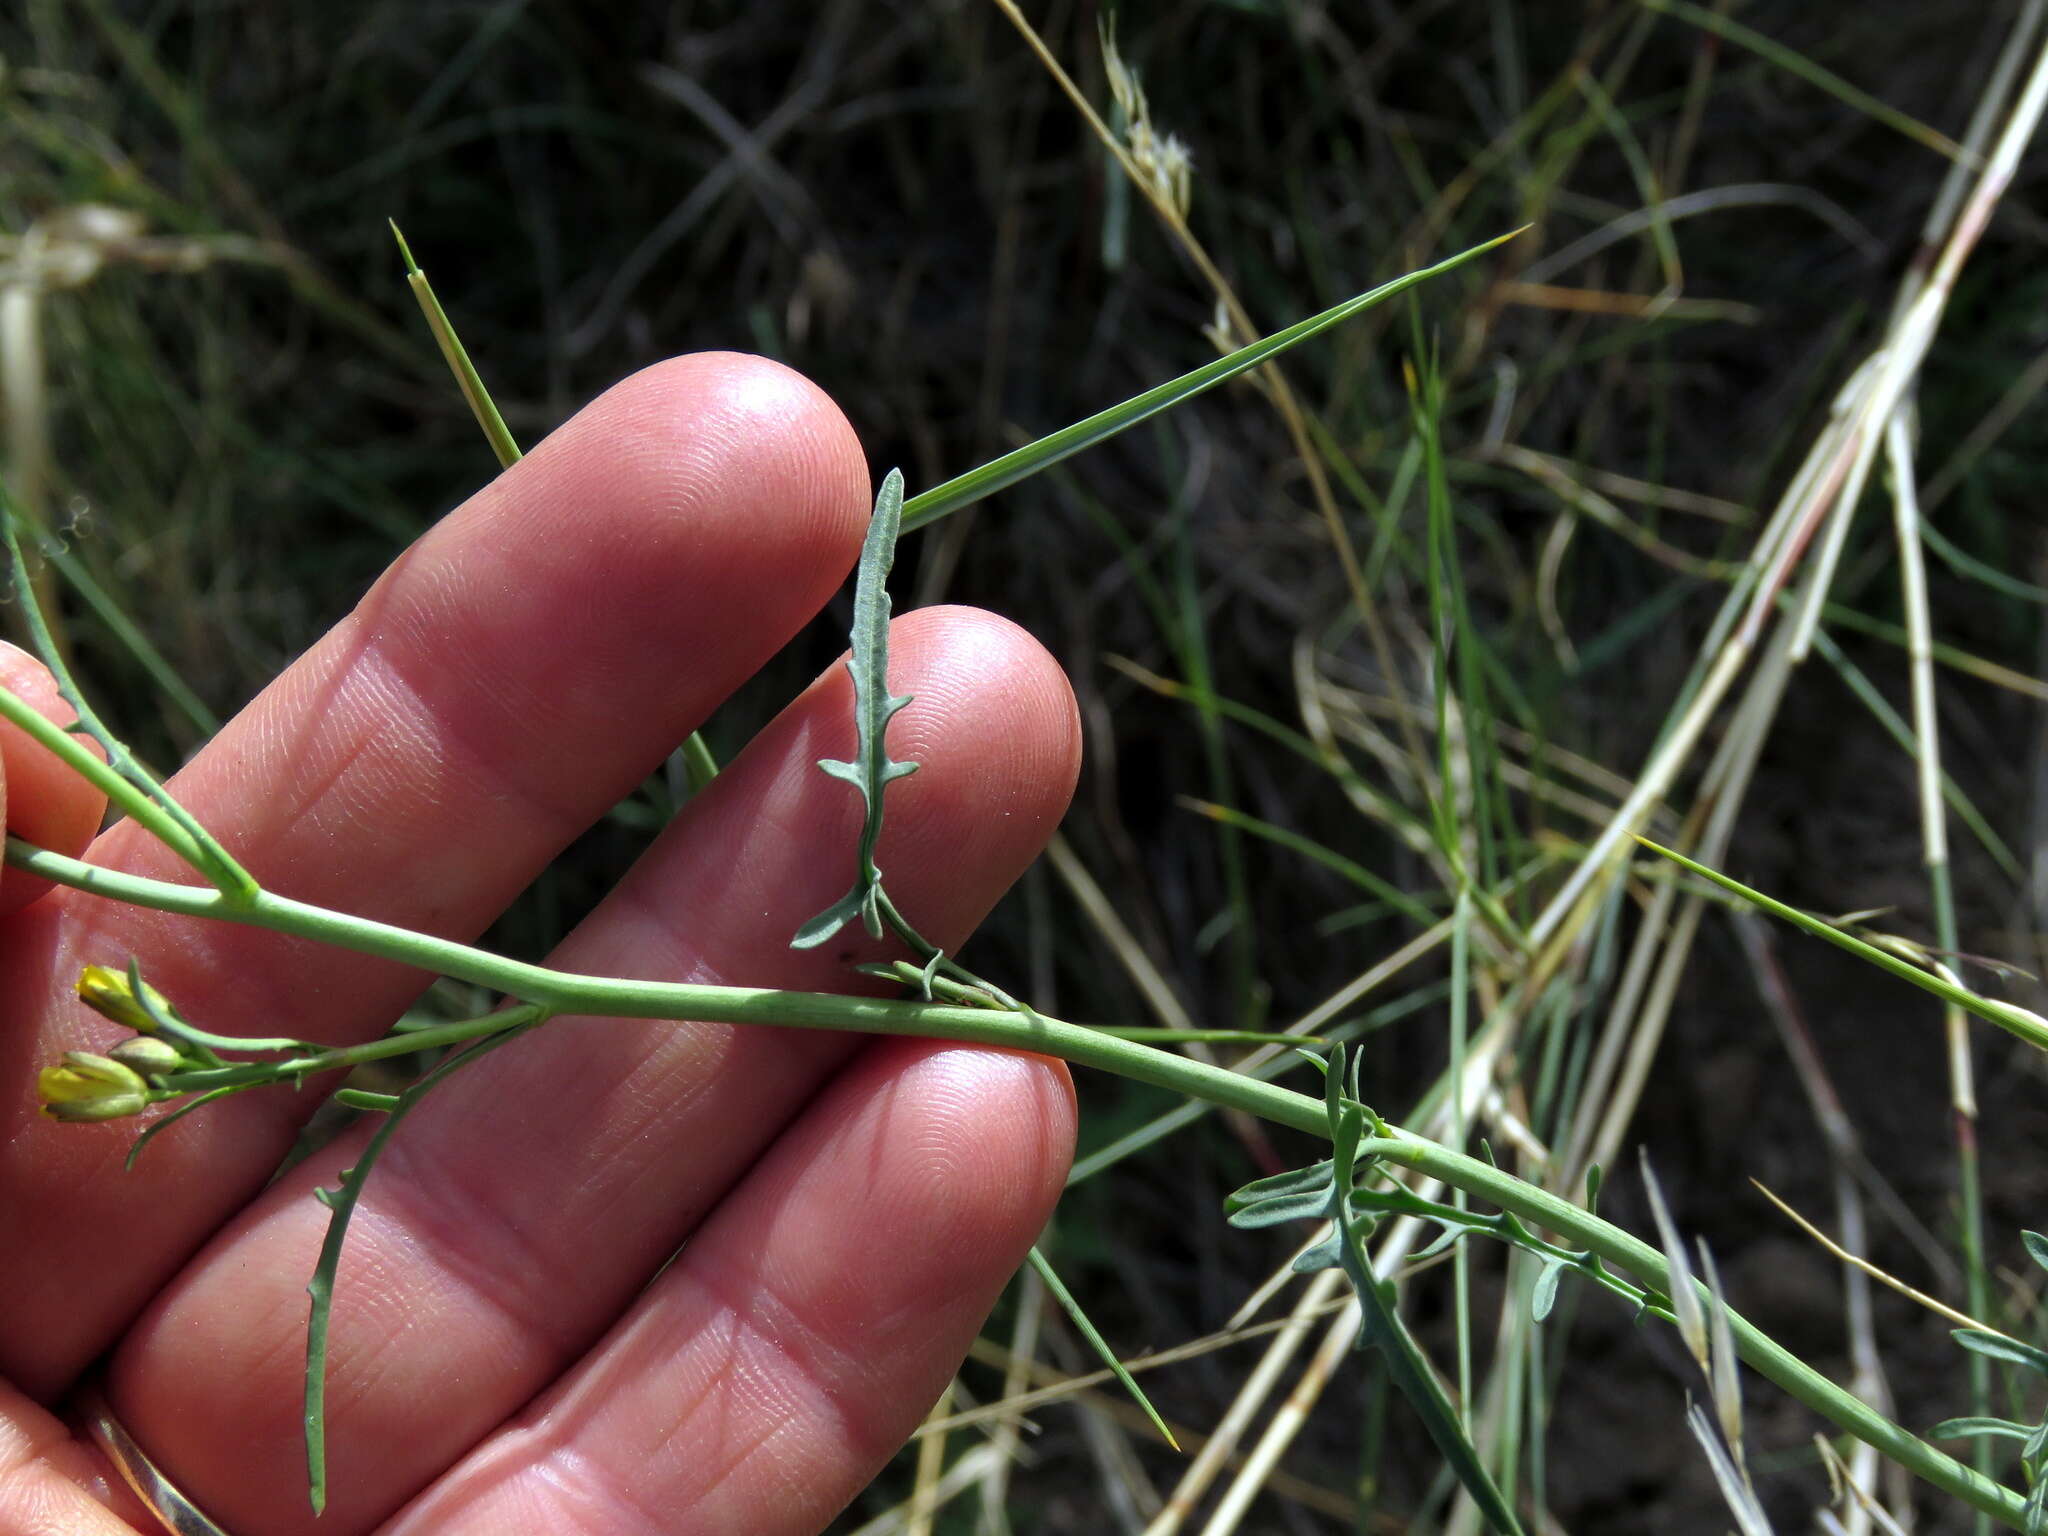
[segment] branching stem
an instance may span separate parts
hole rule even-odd
[[[1147,1083],[1322,1137],[1329,1133],[1325,1105],[1314,1098],[1173,1053],[1034,1013],[768,989],[725,987],[574,975],[265,892],[244,903],[209,890],[118,873],[39,849],[10,836],[5,862],[52,881],[132,904],[266,928],[410,965],[508,993],[553,1014],[690,1020],[938,1038],[1036,1052]],[[1982,1476],[1888,1419],[1804,1363],[1731,1310],[1727,1315],[1742,1359],[1795,1398],[1924,1479],[2016,1529],[2022,1525],[2022,1495]],[[1429,1175],[1561,1236],[1660,1290],[1669,1290],[1669,1269],[1658,1250],[1572,1203],[1472,1158],[1388,1125],[1385,1134],[1362,1143],[1361,1152]],[[529,1009],[515,1011],[267,1065],[271,1074],[329,1069],[382,1055],[503,1034],[532,1016]],[[196,1090],[267,1069],[260,1063],[180,1076]]]

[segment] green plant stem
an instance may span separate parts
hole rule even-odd
[[[79,717],[68,727],[50,727],[62,736],[89,735],[107,754],[103,765],[77,740],[62,749],[44,732],[15,714],[30,708],[9,693],[7,716],[52,749],[59,758],[107,790],[106,794],[232,900],[245,901],[256,893],[256,879],[155,779],[100,720],[51,633],[16,532],[16,522],[34,528],[0,482],[0,539],[32,644],[57,685],[57,692]],[[86,769],[86,763],[105,770],[128,787],[118,793],[111,782]]]
[[[121,874],[7,838],[5,862],[53,882],[135,905],[262,928],[413,966],[539,1004],[550,1014],[673,1019],[930,1037],[1038,1052],[1111,1072],[1320,1135],[1326,1117],[1319,1101],[1172,1053],[1033,1013],[781,990],[654,982],[576,975],[501,956],[460,943],[292,900],[266,891],[244,906],[214,890]],[[450,1044],[497,1032],[505,1026],[490,1020],[474,1020],[394,1035],[388,1054]],[[270,1064],[297,1072],[351,1064],[380,1041],[323,1056]],[[194,1088],[217,1086],[239,1066],[179,1076]]]
[[[109,803],[146,829],[180,859],[196,868],[202,856],[198,845],[182,825],[171,819],[154,800],[85,745],[83,740],[46,717],[12,691],[0,687],[0,715],[60,759],[68,767],[108,797]]]
[[[1176,1054],[1033,1013],[767,989],[711,986],[574,975],[264,892],[242,905],[215,891],[117,873],[7,838],[6,862],[45,879],[131,904],[260,927],[411,965],[515,995],[551,1014],[677,1019],[938,1038],[1040,1053],[1109,1072],[1326,1138],[1330,1124],[1324,1102]],[[1731,1311],[1728,1318],[1743,1360],[1797,1399],[1929,1482],[2014,1527],[2021,1526],[2022,1499],[1886,1419]],[[1362,1150],[1442,1180],[1564,1237],[1663,1290],[1669,1283],[1666,1262],[1655,1249],[1585,1210],[1475,1159],[1389,1126]],[[391,1049],[412,1050],[507,1032],[504,1015],[392,1036]],[[357,1060],[382,1042],[351,1048]]]
[[[1725,1313],[1741,1359],[1788,1394],[1924,1480],[2013,1528],[2023,1528],[2023,1496],[1990,1480],[1887,1419],[1840,1386],[1821,1375],[1730,1309]],[[1553,1231],[1669,1294],[1669,1267],[1658,1250],[1567,1201],[1468,1156],[1388,1126],[1389,1136],[1366,1140],[1359,1150],[1427,1175],[1492,1202],[1537,1227]],[[1699,1287],[1703,1301],[1711,1300],[1704,1286]]]
[[[276,1060],[234,1063],[171,1074],[162,1079],[166,1087],[180,1094],[292,1080],[352,1068],[366,1063],[480,1041],[537,1021],[544,1011],[534,1005],[524,1004],[483,1016],[425,1028],[389,1034],[365,1043]]]

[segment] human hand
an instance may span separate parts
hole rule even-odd
[[[49,1406],[102,1369],[106,1402],[164,1475],[230,1536],[301,1532],[806,1532],[819,1530],[899,1446],[937,1396],[1057,1198],[1072,1143],[1072,1090],[1058,1063],[984,1049],[728,1026],[561,1019],[448,1080],[402,1126],[368,1184],[340,1265],[328,1371],[329,1509],[316,1523],[307,1502],[301,1416],[306,1293],[327,1214],[312,1198],[362,1147],[364,1126],[263,1187],[319,1097],[265,1089],[202,1108],[121,1170],[135,1124],[59,1125],[34,1112],[34,1076],[65,1050],[103,1048],[116,1033],[71,996],[81,967],[129,960],[203,1028],[348,1043],[380,1035],[425,982],[420,972],[266,932],[126,906],[65,889],[0,919],[0,1375],[0,1532],[158,1529]],[[441,935],[472,938],[583,828],[604,814],[837,590],[857,554],[869,506],[861,451],[836,408],[790,372],[756,359],[702,354],[651,368],[610,391],[408,550],[349,617],[259,697],[173,782],[173,791],[270,890]],[[813,765],[851,752],[850,681],[836,663],[691,802],[549,963],[584,974],[848,991],[858,927],[816,952],[791,951],[790,934],[845,890],[861,799]],[[882,858],[893,897],[935,943],[955,947],[1039,850],[1067,805],[1080,748],[1073,702],[1056,664],[1022,631],[983,612],[933,608],[893,627],[890,690],[917,698],[891,725],[891,751],[924,767],[891,790]],[[0,732],[8,830],[67,853],[85,844],[100,812],[94,793],[20,738]],[[99,837],[91,860],[155,878],[190,879],[166,852],[126,823]],[[0,658],[0,681],[45,703],[47,684],[19,654]],[[8,870],[0,906],[34,894]]]

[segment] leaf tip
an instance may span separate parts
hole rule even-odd
[[[397,244],[409,276],[420,274],[420,269],[407,242],[394,218],[388,218],[387,223]]]

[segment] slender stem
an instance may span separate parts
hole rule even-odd
[[[277,1060],[235,1063],[170,1074],[162,1079],[166,1088],[178,1094],[238,1087],[315,1076],[375,1061],[436,1050],[488,1038],[536,1021],[544,1011],[534,1005],[524,1004],[484,1016],[386,1035],[360,1044]]]
[[[234,900],[247,900],[258,888],[257,882],[104,725],[71,674],[65,655],[52,635],[22,553],[15,525],[22,516],[4,485],[0,483],[0,542],[22,598],[22,616],[36,651],[52,675],[61,697],[72,706],[77,719],[71,728],[52,727],[68,741],[68,750],[57,746],[44,730],[20,717],[23,711],[33,714],[25,702],[8,693],[8,716],[101,788],[196,871]],[[107,755],[103,765],[80,743],[67,739],[78,732],[97,740]]]
[[[9,836],[5,861],[45,879],[135,905],[273,930],[414,966],[541,1005],[551,1014],[690,1020],[930,1037],[1040,1052],[1112,1072],[1318,1134],[1326,1118],[1319,1102],[1165,1051],[1034,1014],[829,994],[593,977],[557,971],[462,944],[264,892],[243,906],[216,891],[127,875],[39,849]],[[393,1051],[418,1049],[491,1032],[472,1021],[398,1036]],[[209,1069],[179,1078],[196,1088],[224,1081]],[[324,1070],[299,1063],[343,1064],[336,1058],[297,1058],[292,1070]]]
[[[949,1039],[1050,1055],[1234,1109],[1320,1137],[1329,1135],[1329,1115],[1322,1101],[1180,1055],[1032,1013],[813,993],[578,976],[491,954],[476,948],[261,892],[244,906],[215,891],[124,875],[41,850],[10,836],[5,862],[54,881],[133,904],[282,931],[423,968],[518,996],[548,1013],[692,1020]],[[1889,1420],[1803,1363],[1731,1310],[1728,1318],[1743,1359],[1794,1397],[1926,1480],[2009,1524],[2021,1525],[2021,1496],[1976,1473]],[[1583,1209],[1475,1159],[1389,1126],[1361,1150],[1428,1174],[1565,1237],[1660,1288],[1669,1288],[1668,1268],[1658,1251]],[[506,1029],[491,1020],[395,1035],[391,1048],[411,1050]],[[218,1086],[230,1068],[180,1076]],[[278,1065],[297,1071],[302,1058]]]
[[[198,844],[183,827],[171,819],[154,799],[90,749],[80,737],[46,717],[14,692],[0,687],[0,716],[20,729],[102,793],[119,810],[145,828],[184,862],[197,868],[202,856]]]
[[[1908,631],[1915,760],[1919,791],[1923,854],[1933,900],[1937,946],[1948,957],[1959,949],[1941,783],[1941,747],[1932,658],[1932,630],[1921,542],[1921,520],[1911,436],[1905,412],[1896,410],[1885,424],[1884,443],[1890,468],[1904,612]],[[1948,1045],[1952,1130],[1956,1146],[1959,1237],[1966,1282],[1966,1306],[1974,1315],[1988,1315],[1991,1302],[1976,1129],[1977,1109],[1970,1038],[1962,1009],[1948,1000],[1942,1014]],[[1972,1351],[1968,1363],[1972,1414],[1981,1417],[1992,1416],[1990,1360]],[[1989,1439],[1979,1437],[1971,1458],[1978,1471],[1989,1474],[1995,1449]]]

